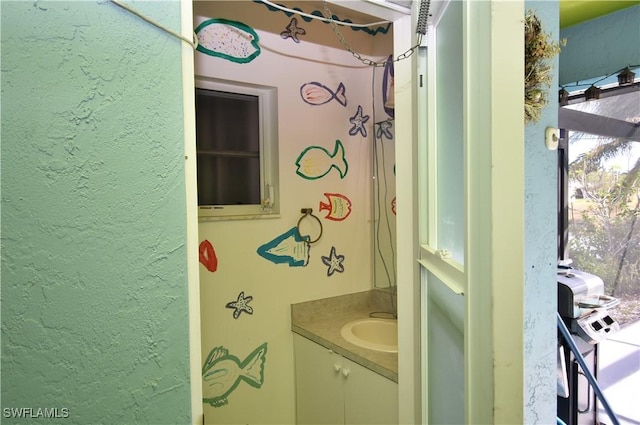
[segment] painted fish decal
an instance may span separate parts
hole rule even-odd
[[[257,253],[264,258],[276,264],[286,263],[291,267],[307,266],[309,260],[310,254],[309,236],[301,236],[298,231],[297,227],[293,227],[288,231],[280,235],[269,242],[261,246],[257,249]]]
[[[345,94],[345,87],[343,83],[340,83],[335,92],[319,82],[308,82],[300,87],[300,93],[303,101],[311,105],[321,105],[329,102],[334,99],[343,106],[347,106],[347,100]]]
[[[205,54],[229,60],[238,63],[246,63],[251,61],[257,57],[261,52],[258,34],[250,27],[240,22],[223,19],[218,19],[214,18],[202,22],[195,30],[198,40],[197,50]]]
[[[260,388],[264,380],[264,364],[266,359],[267,343],[264,343],[247,356],[245,360],[241,362],[236,356],[229,354],[227,349],[221,346],[213,348],[209,354],[202,369],[203,383],[203,402],[209,404],[214,407],[219,407],[228,404],[227,396],[243,381],[255,388]]]
[[[327,174],[334,168],[339,172],[341,178],[345,177],[348,171],[348,164],[345,157],[344,146],[340,140],[336,140],[333,154],[331,154],[325,148],[318,146],[311,146],[304,149],[297,159],[295,163],[297,167],[296,173],[303,178],[311,180],[319,179]]]
[[[320,201],[319,211],[325,210],[329,211],[324,218],[335,221],[343,221],[351,214],[351,202],[345,195],[334,193],[324,193],[327,199],[327,203]]]
[[[199,261],[205,266],[208,271],[213,272],[217,271],[218,260],[214,249],[212,245],[208,240],[205,240],[200,243],[199,248]]]

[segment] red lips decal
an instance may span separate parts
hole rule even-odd
[[[199,244],[199,261],[205,266],[208,271],[213,272],[217,271],[218,260],[214,249],[212,245],[208,240],[205,240]]]

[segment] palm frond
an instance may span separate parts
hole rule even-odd
[[[629,171],[624,174],[620,184],[621,184],[622,193],[626,195],[630,195],[636,191],[640,189],[640,157],[638,157],[635,164]]]
[[[622,139],[615,139],[612,141],[604,143],[600,143],[594,148],[580,156],[569,165],[572,167],[583,169],[586,173],[595,171],[600,167],[602,162],[615,158],[620,155],[628,152],[631,148],[629,141]]]

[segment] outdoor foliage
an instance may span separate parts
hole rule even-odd
[[[640,177],[638,172],[640,160],[627,172],[605,169],[602,165],[605,160],[628,151],[630,142],[618,140],[599,146],[579,158],[570,165],[570,180],[578,196],[573,200],[569,214],[570,226],[569,252],[575,268],[583,270],[602,278],[605,284],[605,292],[621,299],[623,303],[633,305],[636,315],[640,315],[637,308],[640,301]]]
[[[552,76],[553,64],[550,60],[560,53],[560,46],[564,45],[565,41],[557,42],[551,40],[550,35],[544,32],[540,20],[530,9],[525,16],[525,42],[524,46],[525,58],[525,65],[524,72],[525,82],[524,111],[526,124],[534,123],[539,120],[542,108],[547,104],[547,93],[552,81]]]

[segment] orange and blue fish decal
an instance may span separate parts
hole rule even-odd
[[[351,214],[351,200],[344,195],[336,193],[324,193],[327,200],[327,202],[320,201],[319,206],[319,211],[327,210],[328,212],[324,218],[329,220],[338,221],[343,221]]]

